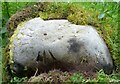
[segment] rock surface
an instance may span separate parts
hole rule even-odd
[[[10,52],[11,57],[13,57],[14,63],[20,66],[14,66],[14,68],[13,68],[16,72],[20,72],[19,69],[21,65],[22,66],[25,67],[29,67],[33,69],[39,68],[38,69],[40,72],[55,68],[59,68],[62,70],[70,70],[77,69],[77,67],[79,67],[78,69],[85,70],[85,71],[90,69],[91,68],[101,70],[99,69],[104,69],[107,73],[111,72],[113,65],[111,57],[108,49],[105,43],[101,37],[98,34],[94,27],[85,25],[85,26],[78,25],[72,24],[66,20],[47,20],[45,21],[40,18],[37,18],[24,22],[18,25],[17,30],[15,31],[13,36],[11,37]]]

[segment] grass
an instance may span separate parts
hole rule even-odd
[[[68,82],[75,83],[85,82],[88,83],[86,82],[93,83],[102,83],[107,84],[105,83],[116,82],[114,83],[118,82],[116,83],[120,82],[120,73],[114,74],[116,73],[114,73],[110,75],[105,74],[103,70],[100,70],[97,74],[96,78],[91,78],[93,79],[89,78],[85,78],[82,74],[78,73],[76,73],[72,76],[71,77],[68,81]]]
[[[87,2],[75,3],[69,2],[69,4],[67,3],[52,3],[46,6],[48,8],[43,11],[39,12],[38,16],[39,15],[42,18],[46,20],[49,19],[58,19],[63,18],[67,19],[71,22],[75,24],[82,25],[90,25],[95,26],[98,31],[98,32],[103,38],[108,46],[109,49],[112,57],[114,61],[114,63],[116,67],[116,72],[110,75],[106,75],[102,70],[97,73],[97,77],[93,79],[88,78],[87,80],[83,75],[79,73],[75,73],[68,81],[72,83],[81,82],[120,82],[120,45],[120,41],[119,39],[120,35],[117,33],[120,31],[118,23],[120,22],[119,14],[118,11],[120,10],[119,7],[120,3],[106,2],[102,3],[96,2]],[[2,4],[2,27],[1,31],[2,37],[2,48],[4,49],[5,47],[8,43],[8,33],[9,33],[6,28],[6,23],[11,16],[18,10],[20,10],[25,7],[31,5],[35,3],[30,2],[26,2],[22,3],[18,2],[13,3],[11,2],[7,3],[5,2],[3,3]],[[16,76],[14,76],[11,80],[11,82],[21,82],[25,79],[23,78],[19,78]],[[117,72],[119,73],[116,73]]]

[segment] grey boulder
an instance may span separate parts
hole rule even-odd
[[[24,22],[18,25],[18,26],[12,37],[11,36],[10,52],[11,57],[13,57],[14,67],[13,66],[14,71],[18,72],[23,71],[20,69],[21,65],[23,70],[26,67],[28,67],[32,69],[38,69],[40,73],[41,72],[52,69],[57,68],[61,69],[62,70],[72,70],[79,66],[79,70],[85,67],[86,68],[87,68],[89,72],[90,67],[98,70],[103,69],[108,73],[112,71],[113,65],[111,57],[108,49],[105,43],[102,38],[101,38],[97,32],[94,27],[86,25],[84,26],[72,24],[67,20],[47,20],[45,21],[40,18],[34,18],[34,19]]]

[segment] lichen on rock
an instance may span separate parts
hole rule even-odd
[[[15,33],[11,36],[10,40],[9,49],[10,49],[9,54],[10,56],[9,63],[14,63],[13,57],[14,59],[14,52],[13,54],[12,50],[14,47],[13,43],[14,39],[19,39],[15,36],[17,36],[21,28],[23,28],[25,22],[23,22],[19,24],[17,28],[14,32]]]

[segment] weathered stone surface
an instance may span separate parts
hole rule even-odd
[[[12,54],[9,54],[13,57],[14,63],[25,67],[30,67],[33,69],[34,69],[38,68],[40,72],[41,71],[46,69],[59,68],[60,68],[64,70],[70,70],[75,69],[76,66],[79,66],[79,69],[82,69],[84,67],[86,68],[87,66],[88,71],[90,68],[99,69],[103,69],[109,72],[111,72],[113,66],[111,57],[108,49],[105,43],[101,37],[98,34],[94,27],[90,26],[84,26],[72,24],[66,20],[47,20],[45,21],[39,18],[36,18],[29,21],[22,23],[18,25],[17,29],[14,34],[11,38],[11,42],[10,47],[11,48],[10,53]],[[16,70],[18,70],[19,66],[14,66],[15,71]]]

